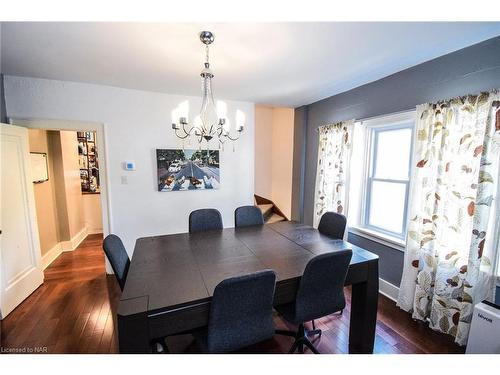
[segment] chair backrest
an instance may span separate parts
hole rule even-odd
[[[235,211],[235,227],[239,227],[257,225],[264,225],[264,219],[261,211],[258,207],[254,206],[240,206]]]
[[[121,290],[123,290],[127,276],[128,270],[130,265],[130,261],[128,255],[122,242],[120,238],[114,234],[110,234],[104,239],[103,244],[103,248],[106,255],[111,265],[114,272],[116,278],[120,286]]]
[[[189,216],[189,233],[196,232],[214,230],[219,230],[223,229],[222,217],[220,213],[217,209],[200,209],[191,212]]]
[[[346,221],[347,221],[345,216],[334,212],[327,212],[322,215],[318,227],[318,229],[321,233],[336,239],[343,239],[346,226]]]
[[[209,352],[218,353],[233,351],[273,337],[275,329],[272,318],[273,304],[276,276],[273,270],[266,270],[242,276],[225,279],[216,286],[211,304],[210,314],[208,326],[207,345]]]
[[[297,321],[304,322],[320,318],[341,310],[345,307],[344,286],[346,276],[352,255],[352,250],[348,249],[319,255],[310,260],[307,264],[300,282],[296,298],[295,307],[295,317]]]

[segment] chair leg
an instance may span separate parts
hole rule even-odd
[[[294,342],[288,353],[291,354],[295,353],[296,350],[299,353],[304,353],[304,346],[310,349],[314,354],[319,354],[318,350],[314,346],[309,340],[307,336],[319,335],[320,338],[322,332],[320,329],[316,329],[309,331],[305,329],[304,324],[300,324],[297,332],[294,332],[286,330],[275,330],[276,335],[277,334],[295,338]],[[315,328],[314,324],[312,328]]]
[[[315,354],[320,354],[319,352],[309,340],[305,339],[304,341],[303,339],[304,344]]]
[[[153,343],[154,351],[155,349],[154,353],[158,354],[162,354],[169,353],[169,351],[165,341],[163,339],[163,342],[158,340]]]
[[[298,344],[298,352],[302,354],[304,351],[303,339],[305,336],[305,329],[304,324],[300,324],[299,326],[299,330],[298,331],[297,336],[299,339],[297,340]]]
[[[297,349],[299,344],[298,341],[295,341],[289,351],[288,354],[293,354]]]
[[[321,337],[322,331],[320,329],[316,329],[315,322],[316,321],[312,320],[312,330],[307,330],[305,331],[305,335],[308,336],[319,335],[319,337]]]
[[[304,332],[306,333],[306,336],[311,336],[318,335],[320,338],[322,334],[322,331],[320,329],[317,329],[313,330]]]

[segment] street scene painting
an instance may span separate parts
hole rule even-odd
[[[162,192],[194,190],[218,189],[220,185],[219,162],[219,150],[165,149],[156,149],[158,184],[158,191]]]

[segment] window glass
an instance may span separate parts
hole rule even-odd
[[[404,180],[408,179],[409,172],[410,151],[411,147],[412,129],[408,128],[380,131],[376,131],[374,155],[374,173],[373,177],[381,179],[385,179]]]
[[[406,199],[406,184],[380,181],[374,180],[371,185],[371,190],[368,225],[375,226],[385,230],[399,234],[403,232],[404,215]]]

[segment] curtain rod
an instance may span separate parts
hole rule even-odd
[[[416,110],[416,108],[412,108],[404,110],[403,110],[387,114],[383,114],[369,117],[367,117],[360,119],[356,119],[355,117],[354,122],[356,123],[361,122],[361,123],[389,116],[393,116],[402,114]],[[319,128],[325,125],[321,125],[316,127],[316,132],[319,132]],[[341,121],[336,121],[338,122],[334,122],[334,123],[343,122]],[[327,125],[329,124],[324,124]]]

